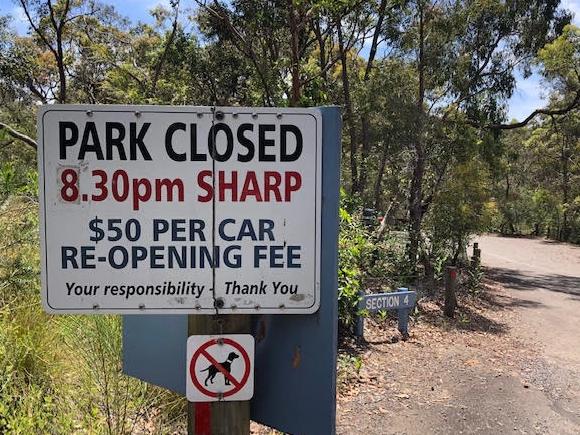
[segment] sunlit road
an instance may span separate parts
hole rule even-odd
[[[559,422],[563,425],[561,432],[567,432],[576,427],[580,434],[580,247],[541,239],[513,238],[482,236],[477,239],[482,250],[482,262],[488,269],[488,275],[503,284],[512,297],[519,313],[518,322],[512,326],[513,333],[523,337],[528,346],[537,354],[527,373],[531,381],[544,393],[545,405],[560,416]],[[558,427],[553,427],[550,433],[558,433]]]
[[[478,238],[482,254],[482,263],[489,268],[489,275],[496,280],[503,283],[513,297],[521,300],[522,318],[522,333],[533,336],[544,349],[546,355],[559,360],[563,363],[573,365],[580,369],[580,246],[576,246],[539,239],[515,238],[508,238],[492,236],[483,236]]]

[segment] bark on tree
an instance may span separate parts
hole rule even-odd
[[[570,152],[568,145],[567,135],[562,131],[561,163],[562,161],[562,199],[564,206],[562,219],[561,240],[567,241],[569,236],[568,208],[570,197],[570,172],[569,168]]]
[[[340,17],[337,20],[337,35],[341,64],[341,71],[343,86],[343,93],[345,109],[345,120],[348,126],[348,130],[350,142],[350,158],[351,180],[351,193],[354,194],[359,192],[357,167],[357,136],[353,118],[353,114],[350,91],[350,85],[348,75],[348,70],[347,55],[344,42]]]
[[[361,116],[361,134],[362,144],[360,164],[358,173],[360,174],[360,178],[357,184],[360,192],[364,192],[366,188],[369,172],[366,166],[367,161],[370,151],[371,146],[369,114],[364,110]],[[381,0],[378,11],[377,23],[374,29],[372,42],[371,45],[363,79],[364,84],[368,83],[376,55],[379,40],[385,15],[387,0]]]
[[[66,70],[64,62],[63,45],[63,31],[67,16],[70,9],[70,4],[69,0],[65,1],[64,9],[61,16],[58,21],[55,15],[51,0],[48,0],[47,3],[49,7],[50,17],[51,22],[55,31],[56,49],[55,61],[56,59],[59,75],[59,92],[58,101],[63,104],[67,102],[67,85]]]
[[[409,206],[409,240],[408,255],[409,261],[412,271],[416,270],[421,235],[422,213],[422,184],[424,175],[425,163],[425,157],[423,143],[424,107],[425,90],[424,79],[425,68],[424,61],[424,42],[425,37],[424,24],[424,7],[423,3],[418,3],[419,23],[419,47],[417,61],[418,78],[419,82],[417,100],[417,114],[416,133],[413,146],[415,154],[413,164],[413,171],[410,189]]]
[[[152,98],[156,95],[158,81],[161,75],[167,56],[169,50],[173,44],[177,31],[178,26],[179,10],[179,0],[173,6],[175,15],[172,24],[172,29],[165,46],[162,54],[160,58],[155,67],[153,76],[151,81],[151,85],[148,93],[150,98]]]
[[[382,182],[384,175],[388,155],[389,147],[389,142],[388,137],[383,144],[383,151],[381,155],[381,159],[379,164],[379,168],[375,182],[374,191],[374,205],[375,209],[378,209],[380,204],[381,190]]]
[[[58,103],[67,103],[67,85],[66,68],[64,59],[63,40],[63,36],[65,25],[72,20],[67,17],[70,11],[70,0],[66,0],[62,11],[59,17],[56,16],[51,0],[47,0],[47,4],[49,11],[49,17],[50,23],[54,31],[56,48],[48,39],[46,35],[40,28],[40,24],[35,24],[30,11],[28,3],[24,0],[20,0],[20,4],[26,16],[29,23],[33,30],[48,49],[52,53],[56,63],[59,75],[59,92],[55,97]]]
[[[37,150],[37,144],[35,140],[24,134],[18,131],[6,124],[0,121],[0,130],[6,130],[7,134],[14,138],[19,140],[32,147]]]
[[[287,0],[289,16],[289,25],[291,37],[291,76],[292,86],[290,102],[290,106],[297,107],[299,104],[301,96],[300,71],[300,55],[299,51],[301,27],[299,12],[294,4],[294,0]]]
[[[323,36],[322,31],[320,24],[319,17],[316,17],[313,21],[312,27],[318,44],[319,54],[319,64],[320,72],[322,79],[322,83],[324,87],[328,83],[327,64],[326,46],[326,42]]]
[[[469,124],[477,128],[480,128],[492,130],[510,130],[524,127],[538,115],[555,116],[564,115],[580,107],[580,89],[576,91],[575,97],[566,106],[556,109],[552,109],[544,108],[535,110],[526,117],[523,121],[515,123],[505,124],[483,124],[470,120]]]

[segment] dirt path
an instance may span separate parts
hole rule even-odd
[[[462,298],[460,312],[455,320],[447,321],[441,315],[441,307],[434,302],[422,303],[422,314],[414,326],[411,341],[392,343],[385,334],[385,321],[380,325],[370,322],[365,333],[369,343],[356,350],[362,352],[362,367],[359,373],[344,370],[351,378],[340,385],[338,405],[338,433],[393,434],[525,433],[580,434],[580,248],[538,240],[502,238],[487,236],[479,238],[483,261],[492,279],[486,282],[485,298]],[[394,325],[390,325],[390,336],[395,334]]]

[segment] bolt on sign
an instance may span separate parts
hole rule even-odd
[[[190,336],[187,341],[186,384],[186,397],[191,402],[232,401],[250,400],[253,396],[254,388],[254,339],[252,335],[246,334],[235,334],[231,335],[200,335]]]
[[[48,313],[248,313],[314,313],[320,305],[321,126],[319,109],[285,109],[147,106],[89,106],[53,105],[40,108],[38,118],[42,267],[42,299]]]

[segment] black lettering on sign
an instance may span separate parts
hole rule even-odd
[[[252,160],[254,156],[255,152],[254,142],[245,137],[244,133],[247,131],[253,131],[253,124],[246,123],[239,126],[237,133],[237,137],[238,141],[241,145],[247,149],[247,153],[243,154],[238,153],[238,161],[243,162],[248,162]]]
[[[103,142],[102,144],[103,131],[100,132],[101,136],[99,136],[99,130],[94,122],[86,122],[82,128],[82,136],[79,144],[80,129],[78,125],[73,122],[63,121],[59,123],[59,156],[61,160],[65,160],[70,157],[67,153],[69,148],[79,147],[76,151],[78,160],[84,160],[87,155],[93,154],[97,160],[115,160],[113,149],[116,148],[119,160],[127,160],[126,150],[124,141],[126,140],[126,127],[122,123],[116,122],[106,122],[104,125],[104,139],[105,155],[103,152]],[[146,160],[153,160],[145,145],[144,140],[151,123],[145,123],[138,129],[137,124],[133,122],[129,124],[129,156],[130,160],[138,160],[138,153]]]
[[[303,140],[301,132],[299,128],[294,125],[281,125],[281,132],[280,136],[281,142],[281,161],[285,162],[289,162],[296,161],[300,156],[302,152],[303,148]],[[296,143],[296,148],[292,153],[288,153],[287,138],[287,133],[291,133],[294,135]]]
[[[259,125],[259,161],[275,161],[275,155],[267,154],[267,148],[271,147],[275,145],[275,140],[266,138],[266,133],[270,132],[275,131],[275,125],[269,124],[264,125]]]
[[[176,131],[179,130],[185,131],[186,127],[185,123],[178,122],[170,125],[167,130],[165,136],[165,145],[166,151],[168,155],[172,160],[176,161],[181,162],[186,160],[186,153],[178,153],[174,150],[172,142],[173,136]]]
[[[223,123],[219,123],[211,126],[208,136],[208,146],[210,154],[216,161],[223,162],[229,160],[232,154],[233,150],[233,135],[231,130],[229,126]],[[223,135],[218,134],[222,131],[225,135],[226,141],[226,147],[225,151],[221,155],[217,147],[218,137]]]
[[[126,154],[122,142],[125,137],[125,128],[122,123],[112,122],[108,122],[106,125],[106,160],[113,160],[113,147],[116,147],[119,155],[119,160],[126,160]],[[113,132],[117,132],[114,138]]]
[[[71,122],[59,122],[59,146],[60,152],[59,156],[61,160],[66,160],[66,151],[67,147],[74,146],[78,140],[79,134],[78,128],[75,123]],[[69,138],[67,138],[68,134],[67,132],[71,133]]]

